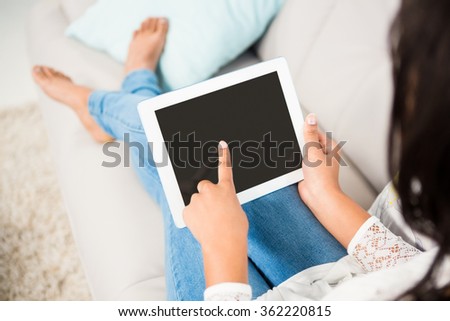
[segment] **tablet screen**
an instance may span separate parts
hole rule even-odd
[[[164,108],[157,110],[156,115],[185,205],[189,204],[192,194],[197,192],[197,183],[205,179],[217,183],[217,172],[218,160],[217,145],[220,140],[226,141],[230,148],[232,158],[234,181],[237,193],[258,185],[301,168],[302,160],[300,149],[293,127],[277,72],[268,74]]]

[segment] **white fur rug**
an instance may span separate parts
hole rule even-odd
[[[90,293],[80,263],[77,250],[74,244],[69,224],[63,204],[48,147],[47,135],[37,106],[31,105],[13,109],[0,110],[0,300],[90,300]]]

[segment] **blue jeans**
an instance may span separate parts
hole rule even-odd
[[[139,70],[131,73],[125,78],[120,92],[94,91],[89,98],[89,111],[100,126],[110,135],[119,140],[123,140],[125,135],[129,135],[132,164],[146,190],[160,205],[164,218],[166,253],[166,273],[168,300],[202,300],[205,287],[202,256],[200,246],[188,229],[175,228],[157,171],[152,162],[146,137],[137,112],[137,103],[160,94],[157,77],[149,70]],[[296,185],[292,185],[243,205],[250,224],[248,243],[249,282],[252,287],[254,297],[261,295],[302,270],[320,264],[336,261],[346,254],[345,250],[325,228],[321,225],[299,197]]]

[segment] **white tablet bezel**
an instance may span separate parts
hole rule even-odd
[[[294,129],[301,151],[303,151],[303,115],[290,74],[286,60],[282,57],[267,61],[204,81],[200,83],[151,98],[142,102],[138,106],[138,111],[148,140],[151,144],[154,162],[159,163],[164,159],[168,160],[167,166],[156,167],[176,226],[180,228],[186,227],[182,215],[185,205],[168,153],[156,115],[156,111],[185,101],[271,73],[277,72]],[[298,169],[238,193],[237,196],[241,204],[245,203],[297,182],[303,179],[302,169]]]

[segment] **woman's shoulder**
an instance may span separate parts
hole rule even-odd
[[[429,250],[436,246],[435,242],[413,230],[406,222],[403,217],[401,210],[401,202],[397,192],[392,182],[389,182],[376,199],[372,205],[368,212],[373,216],[377,217],[383,224],[387,228],[393,233],[420,250]]]

